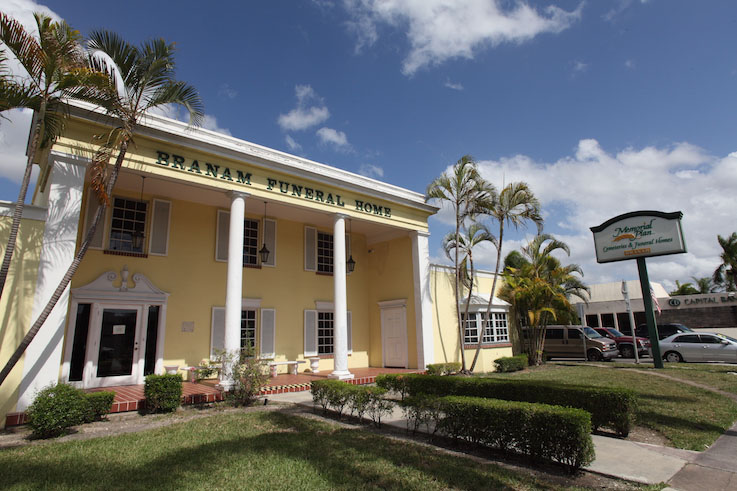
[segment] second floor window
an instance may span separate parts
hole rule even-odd
[[[145,234],[146,224],[147,202],[117,197],[113,199],[109,249],[115,251],[142,253],[144,252],[144,242],[143,238]]]
[[[259,264],[258,258],[259,240],[259,221],[255,220],[247,219],[244,222],[243,253],[243,266],[255,266]]]
[[[334,235],[318,231],[317,236],[317,272],[333,274],[333,236]]]

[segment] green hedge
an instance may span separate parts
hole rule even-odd
[[[452,437],[529,456],[536,460],[548,460],[562,463],[575,470],[592,462],[594,457],[594,449],[591,437],[591,422],[589,413],[580,409],[522,402],[459,396],[447,396],[439,399],[439,408],[442,415],[437,423],[438,431]]]
[[[181,405],[182,391],[182,378],[177,374],[170,374],[156,375],[152,374],[145,377],[144,395],[146,400],[146,407],[148,411],[155,412],[170,412],[175,410]]]
[[[518,371],[522,370],[528,366],[528,357],[525,353],[510,357],[503,357],[499,358],[494,361],[496,372],[505,373]]]
[[[446,363],[442,363],[432,364],[427,365],[426,372],[429,375],[449,375],[454,374],[459,372],[461,368],[461,363],[457,362],[450,362]]]
[[[383,398],[388,390],[378,387],[351,384],[337,380],[318,380],[311,383],[311,389],[315,406],[321,406],[326,413],[329,407],[337,412],[341,417],[345,410],[348,410],[362,420],[366,413],[375,424],[380,425],[382,416],[389,413],[393,406],[392,402]]]
[[[634,422],[636,399],[632,391],[619,388],[607,388],[558,384],[546,382],[489,378],[446,377],[411,374],[406,374],[399,377],[387,374],[381,384],[405,395],[415,396],[421,394],[437,396],[455,395],[488,398],[572,407],[582,409],[591,413],[591,422],[594,429],[610,427],[620,435],[627,436]]]
[[[36,396],[32,404],[27,408],[26,413],[29,419],[29,424],[36,438],[50,438],[65,434],[70,427],[81,424],[85,421],[88,406],[83,391],[66,384],[59,384],[42,389]]]
[[[87,407],[85,413],[85,422],[99,421],[105,418],[110,413],[114,399],[115,393],[111,391],[99,391],[95,392],[85,393],[85,398],[87,403]]]

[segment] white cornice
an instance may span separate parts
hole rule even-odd
[[[194,149],[258,166],[282,171],[288,174],[322,182],[327,182],[339,187],[407,206],[432,214],[436,213],[440,208],[425,203],[423,194],[333,167],[209,130],[189,127],[186,123],[157,115],[147,114],[137,127],[137,133],[143,136],[187,146]],[[71,115],[89,121],[108,122],[109,118],[98,108],[91,104],[79,101],[69,101]]]
[[[47,210],[45,207],[41,207],[28,204],[25,204],[23,210],[22,218],[41,221],[45,221]],[[0,201],[0,216],[12,217],[15,209],[15,202]]]

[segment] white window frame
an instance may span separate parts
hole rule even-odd
[[[115,205],[115,200],[120,199],[138,203],[145,203],[146,207],[144,219],[143,234],[145,239],[147,234],[150,220],[149,216],[151,207],[151,200],[142,200],[137,198],[133,198],[125,196],[112,196],[109,215],[109,225],[106,230],[107,234],[104,238],[103,245],[106,245],[105,250],[131,254],[138,254],[147,255],[147,245],[145,240],[141,251],[131,251],[127,250],[111,249],[112,235],[112,222],[116,219],[114,215]]]
[[[464,346],[478,345],[479,328],[480,324],[484,326],[482,336],[482,346],[498,344],[505,344],[510,342],[509,337],[508,312],[495,310],[490,311],[491,321],[487,319],[485,310],[468,311],[468,318],[465,318],[465,312],[462,312],[464,331],[464,337],[463,342]],[[498,325],[503,321],[505,325]],[[473,323],[473,328],[469,325]],[[505,334],[500,334],[501,330]],[[500,316],[504,316],[503,320]]]

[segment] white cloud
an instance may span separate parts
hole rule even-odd
[[[582,73],[588,70],[588,64],[578,60],[573,62],[573,74]]]
[[[372,164],[365,163],[360,166],[358,173],[364,176],[374,178],[382,178],[384,175],[384,171],[382,167]]]
[[[13,109],[2,114],[3,119],[0,119],[0,163],[0,177],[5,177],[16,183],[20,183],[24,172],[27,160],[25,153],[27,143],[30,130],[32,115],[32,110],[17,110]]]
[[[215,116],[205,114],[204,121],[203,120],[202,128],[224,134],[232,137],[232,134],[228,128],[220,127]]]
[[[336,149],[347,150],[351,149],[349,144],[345,133],[328,127],[321,127],[316,133],[321,143],[334,145]]]
[[[613,22],[620,14],[630,7],[634,0],[617,0],[615,6],[610,9],[607,13],[603,15],[603,19],[609,22]],[[642,4],[647,3],[648,0],[639,0],[639,3]]]
[[[286,135],[285,140],[290,150],[294,151],[298,151],[302,149],[302,146],[297,142],[289,135]]]
[[[224,82],[220,87],[218,91],[218,96],[229,99],[233,99],[237,97],[238,92],[228,84]]]
[[[329,110],[324,104],[323,100],[317,95],[312,87],[308,85],[297,85],[295,88],[295,93],[297,100],[297,106],[286,114],[280,114],[277,121],[282,130],[289,131],[296,131],[305,130],[317,125],[327,120],[330,116]]]
[[[404,61],[402,70],[405,75],[412,75],[420,68],[440,64],[452,58],[472,59],[477,51],[489,46],[494,47],[503,43],[521,43],[530,40],[543,33],[558,33],[566,29],[580,18],[583,3],[576,10],[569,12],[555,6],[548,6],[540,11],[519,0],[502,1],[498,0],[457,0],[451,3],[446,0],[344,0],[344,5],[350,16],[349,28],[357,37],[357,50],[373,45],[379,38],[378,27],[384,24],[396,29],[405,29],[410,45],[410,50]]]
[[[517,155],[496,160],[478,162],[482,175],[493,182],[526,181],[540,200],[546,217],[546,229],[571,247],[571,257],[565,260],[581,265],[586,275],[585,282],[594,283],[637,278],[637,267],[632,261],[604,264],[596,264],[592,234],[589,228],[620,214],[638,210],[682,211],[684,215],[682,222],[688,253],[647,260],[651,280],[663,283],[668,289],[676,279],[687,282],[691,276],[709,276],[719,264],[719,248],[716,238],[717,234],[724,236],[735,231],[735,210],[737,206],[737,152],[724,157],[714,157],[699,147],[686,143],[677,143],[667,147],[626,148],[615,153],[604,150],[595,139],[584,139],[579,142],[573,153],[554,162],[538,162],[525,155]],[[453,221],[452,211],[444,206],[435,221],[442,223],[445,230]],[[523,237],[510,236],[515,242],[505,241],[503,255],[527,241]],[[494,268],[494,261],[488,252],[480,252],[477,259],[484,268]],[[535,231],[531,226],[524,234],[531,237]]]
[[[458,91],[462,91],[464,90],[464,86],[460,83],[454,83],[449,80],[447,80],[444,84],[445,87],[454,90]]]
[[[626,59],[624,63],[625,68],[632,70],[633,69],[636,67],[634,60],[630,59]]]

